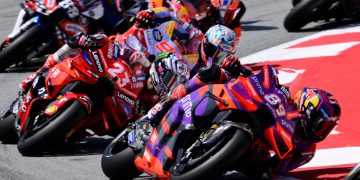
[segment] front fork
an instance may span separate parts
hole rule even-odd
[[[25,10],[23,9],[21,9],[18,14],[15,24],[11,33],[15,33],[20,27],[24,22],[26,19],[27,14]]]

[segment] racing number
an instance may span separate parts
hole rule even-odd
[[[275,110],[276,114],[279,116],[285,116],[286,114],[286,112],[283,104],[282,103],[280,97],[275,94],[268,94],[263,97],[271,104],[274,105],[278,105],[278,106]]]
[[[130,82],[130,79],[127,71],[124,72],[124,68],[121,64],[117,63],[115,63],[113,64],[115,68],[109,68],[108,71],[112,76],[113,77],[118,77],[117,74],[125,73],[124,74],[125,78],[118,78],[117,82],[116,80],[117,85],[121,88],[125,86],[126,86],[126,84]]]
[[[156,49],[160,52],[175,52],[175,50],[171,45],[164,41],[161,42],[155,45]]]

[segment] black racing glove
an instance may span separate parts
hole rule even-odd
[[[68,44],[70,48],[74,49],[79,48],[83,50],[94,50],[98,49],[103,46],[99,43],[97,42],[101,41],[104,36],[94,35],[87,35],[83,33],[77,33],[77,34],[68,39],[67,45]]]

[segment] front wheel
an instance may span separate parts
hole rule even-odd
[[[75,100],[75,101],[61,111],[61,110],[53,116],[49,118],[45,118],[38,120],[34,121],[35,123],[28,129],[23,133],[18,142],[17,147],[20,153],[24,155],[32,155],[40,153],[43,151],[48,149],[57,142],[61,142],[62,138],[64,138],[66,133],[70,131],[75,125],[75,124],[87,116],[87,112],[85,108],[80,102]]]
[[[248,132],[245,132],[244,130],[236,128],[236,129],[232,131],[225,134],[217,142],[210,150],[204,151],[204,149],[199,149],[198,152],[191,153],[195,155],[189,159],[186,163],[181,165],[182,170],[178,170],[180,166],[175,167],[171,174],[171,179],[176,179],[180,180],[185,179],[212,179],[217,176],[224,172],[236,161],[243,155],[248,148],[251,142],[251,138]]]
[[[303,0],[292,0],[292,3],[293,7],[294,7]]]
[[[17,143],[18,139],[19,139],[19,135],[17,127],[18,125],[16,115],[12,114],[10,114],[5,117],[0,119],[0,141],[5,144],[13,144]]]
[[[284,21],[284,26],[289,32],[293,32],[298,31],[304,26],[309,23],[317,19],[318,13],[323,6],[327,5],[328,1],[329,0],[303,0],[299,2],[296,5],[286,17]]]
[[[30,28],[23,32],[22,31],[19,37],[18,37],[8,44],[5,45],[0,51],[0,71],[3,71],[13,64],[19,63],[20,62],[26,58],[28,49],[34,47],[39,44],[43,42],[45,37],[44,33],[42,29],[39,25],[34,24]]]
[[[101,163],[102,169],[105,175],[111,179],[132,179],[140,175],[141,173],[137,168],[134,163],[135,157],[135,152],[128,145],[126,140],[127,130],[124,130],[121,134],[116,137],[108,146],[103,153]]]

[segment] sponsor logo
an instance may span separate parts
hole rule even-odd
[[[118,97],[128,103],[132,105],[133,107],[135,105],[135,101],[129,97],[125,95],[122,93],[118,92]]]
[[[290,130],[291,133],[294,133],[294,129],[289,123],[282,119],[281,120],[281,125],[285,127],[289,130]]]
[[[98,52],[92,52],[92,55],[96,65],[97,69],[99,73],[103,73],[104,71],[104,69],[102,65],[101,60],[99,56]]]
[[[255,83],[256,86],[258,90],[261,95],[264,95],[264,92],[260,82],[258,80],[256,76],[252,76],[251,78]]]
[[[132,83],[131,86],[132,89],[141,88],[145,87],[144,86],[144,83],[142,82],[135,82],[137,83]]]
[[[147,42],[148,47],[151,46],[153,46],[155,44],[152,39],[151,37],[152,33],[149,29],[147,32],[146,30],[146,36],[145,34],[146,40],[146,44]]]
[[[114,46],[111,42],[110,45],[108,47],[107,57],[110,58],[112,58],[114,54]]]
[[[82,56],[87,63],[91,66],[93,65],[93,64],[90,58],[89,54],[88,54],[84,52],[82,52]]]
[[[137,81],[145,81],[146,79],[146,75],[137,75],[136,78]]]
[[[85,33],[86,35],[87,31],[81,26],[76,24],[71,24],[69,23],[65,25],[65,30],[71,32],[75,33],[80,32]]]
[[[162,41],[163,37],[162,33],[160,33],[162,32],[156,29],[154,29],[153,32],[153,38],[157,41],[159,42]]]
[[[113,55],[115,59],[118,59],[119,57],[120,52],[120,48],[118,44],[115,44],[114,47],[113,52],[114,54]]]
[[[87,68],[87,72],[93,76],[93,77],[98,78],[100,77],[95,73],[88,69]]]
[[[185,112],[186,117],[191,117],[191,113],[192,115],[191,110],[192,106],[191,97],[192,96],[189,95],[185,96],[185,97],[181,99],[182,106],[181,106]]]

